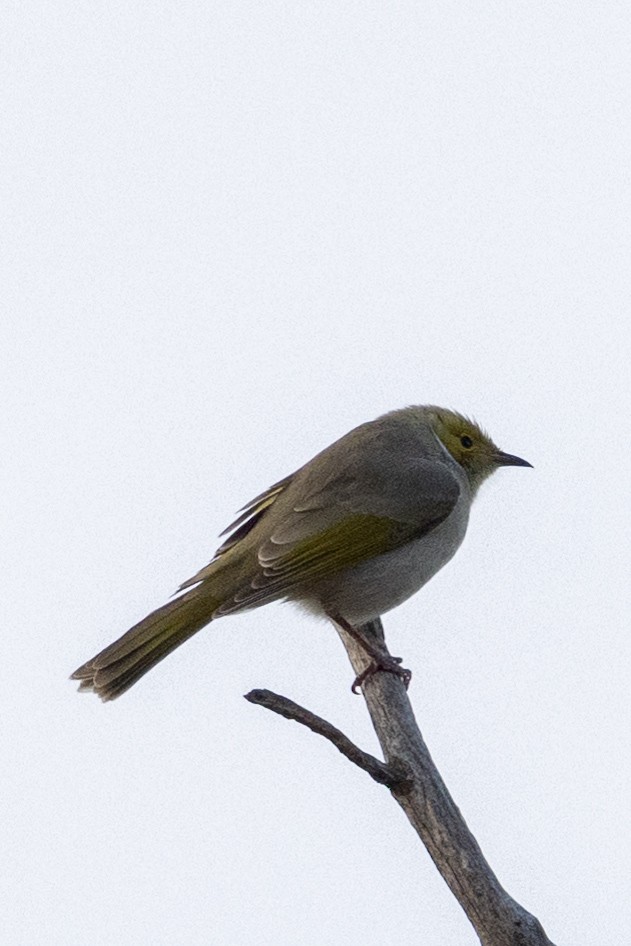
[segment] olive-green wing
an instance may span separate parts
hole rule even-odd
[[[411,524],[366,514],[355,514],[318,533],[293,544],[280,555],[276,554],[266,561],[263,548],[259,553],[260,569],[249,584],[238,590],[231,599],[223,603],[214,614],[218,616],[250,608],[289,594],[293,588],[339,573],[378,555],[391,551],[431,530],[443,519],[438,519],[421,529]]]
[[[447,468],[433,466],[404,472],[400,482],[393,472],[390,485],[378,484],[372,495],[366,483],[349,487],[333,480],[320,493],[294,500],[290,508],[286,508],[291,498],[289,492],[274,509],[273,528],[257,549],[258,567],[248,583],[239,588],[216,611],[217,616],[260,605],[268,601],[287,596],[298,586],[305,586],[341,572],[379,555],[387,553],[429,533],[447,518],[453,510],[460,494],[459,484]],[[391,489],[390,500],[384,503],[384,497]],[[392,515],[385,515],[385,507],[392,508]]]

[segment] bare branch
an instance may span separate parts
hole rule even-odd
[[[245,698],[298,722],[332,742],[344,756],[364,770],[376,781],[388,787],[422,840],[439,871],[470,920],[483,946],[553,946],[538,920],[510,896],[501,886],[454,802],[431,757],[418,727],[402,678],[391,672],[377,672],[366,677],[362,684],[362,691],[386,760],[382,762],[360,749],[333,725],[290,700],[266,690],[252,690]],[[394,663],[386,648],[381,621],[377,620],[361,627],[359,634],[350,635],[342,626],[335,624],[358,678],[372,662],[362,642],[369,637],[370,651],[383,653]]]
[[[252,703],[260,705],[287,718],[306,726],[314,732],[329,740],[345,757],[369,774],[375,781],[388,787],[403,792],[411,787],[409,775],[396,765],[389,766],[359,748],[343,733],[327,721],[291,700],[266,689],[255,689],[245,695],[245,699]]]

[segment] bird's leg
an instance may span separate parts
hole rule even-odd
[[[327,616],[336,624],[350,635],[372,659],[367,668],[357,676],[351,687],[353,693],[357,693],[357,689],[364,683],[367,678],[379,671],[393,673],[400,677],[407,690],[412,675],[410,670],[401,667],[401,658],[391,656],[385,649],[385,645],[382,647],[369,636],[363,632],[362,628],[356,627],[339,615],[328,612]]]

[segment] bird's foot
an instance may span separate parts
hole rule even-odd
[[[393,657],[385,654],[374,658],[365,670],[357,676],[351,687],[352,692],[357,694],[358,690],[368,678],[380,671],[385,672],[392,673],[400,677],[407,691],[413,673],[408,669],[400,667],[403,658]]]

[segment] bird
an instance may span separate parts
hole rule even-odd
[[[104,702],[118,698],[172,651],[212,621],[278,600],[292,601],[316,616],[325,617],[357,639],[372,659],[369,669],[354,681],[354,690],[371,674],[381,670],[401,674],[407,687],[411,674],[361,630],[413,595],[453,557],[466,533],[471,505],[482,483],[501,466],[532,467],[528,461],[500,450],[477,422],[462,413],[432,405],[416,405],[393,410],[351,430],[290,475],[284,477],[244,506],[237,519],[220,534],[225,538],[210,562],[180,586],[174,596],[73,672],[70,679],[79,680],[79,690],[95,692]]]

